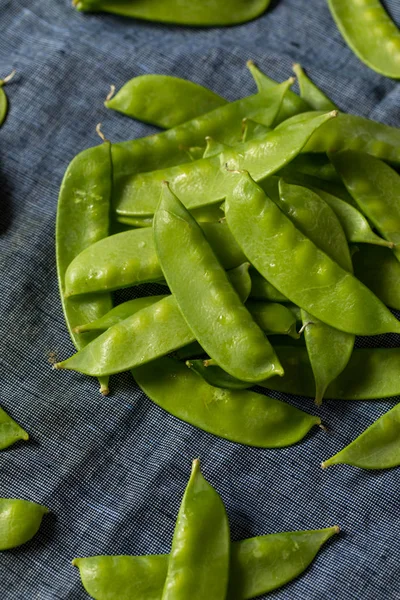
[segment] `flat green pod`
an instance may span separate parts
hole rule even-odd
[[[395,309],[400,310],[400,263],[390,249],[382,247],[365,244],[358,244],[352,257],[355,275],[359,279],[368,287],[388,306]]]
[[[348,45],[358,58],[375,71],[389,77],[400,79],[400,32],[396,25],[391,19],[379,0],[328,0],[328,5],[338,28]]]
[[[312,109],[324,111],[334,110],[338,108],[312,81],[306,74],[300,64],[297,63],[293,65],[293,69],[298,81],[300,89],[300,96],[310,105]]]
[[[252,286],[251,288],[250,297],[257,300],[266,300],[272,302],[291,302],[282,294],[269,282],[260,274],[256,271],[252,269],[251,274]]]
[[[0,450],[7,448],[12,445],[16,442],[20,440],[28,441],[29,437],[28,433],[18,425],[18,423],[11,418],[1,407],[0,410]]]
[[[106,100],[105,107],[117,111],[129,117],[167,129],[176,126],[226,104],[226,100],[210,90],[194,82],[184,79],[167,75],[145,74],[134,78],[124,84],[117,94]]]
[[[379,418],[358,437],[346,447],[329,459],[323,462],[321,466],[324,468],[337,464],[346,464],[365,469],[386,469],[396,467],[400,465],[400,404],[397,405]]]
[[[232,543],[229,585],[227,600],[248,600],[277,589],[301,575],[311,563],[323,545],[340,530],[336,526],[319,530],[285,532],[255,537]],[[169,555],[148,555],[146,556],[99,556],[74,559],[73,565],[79,568],[82,583],[88,594],[96,600],[156,600],[160,600],[168,566]]]
[[[17,547],[31,540],[38,531],[41,524],[43,515],[49,512],[47,508],[41,505],[26,500],[5,498],[0,498],[0,550],[6,550]]]
[[[3,87],[13,78],[15,74],[15,69],[9,75],[2,79],[0,79],[0,127],[2,126],[6,118],[8,111],[8,99]]]

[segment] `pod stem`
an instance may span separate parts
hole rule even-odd
[[[109,102],[114,95],[115,94],[116,86],[112,84],[111,86],[110,84],[110,90],[106,98],[106,102]]]
[[[96,132],[103,142],[107,142],[107,140],[102,131],[101,130],[102,124],[100,123],[98,123],[96,127]]]
[[[6,84],[12,80],[16,73],[16,72],[15,68],[11,73],[2,79],[0,79],[0,86],[2,86]]]

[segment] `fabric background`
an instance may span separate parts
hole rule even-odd
[[[0,597],[9,600],[84,600],[87,596],[70,561],[77,556],[101,554],[140,554],[168,552],[180,501],[189,476],[191,459],[200,456],[205,477],[218,489],[228,510],[233,539],[272,532],[340,525],[343,533],[327,545],[309,570],[299,579],[268,596],[275,600],[392,600],[400,598],[399,535],[399,471],[366,472],[342,465],[323,472],[318,465],[357,436],[396,401],[352,402],[326,401],[320,412],[329,433],[316,430],[296,447],[280,450],[258,450],[224,441],[181,422],[158,408],[139,391],[128,374],[113,378],[111,396],[100,397],[95,380],[70,372],[54,372],[47,361],[50,352],[63,359],[74,351],[64,324],[56,280],[54,233],[58,189],[66,167],[76,153],[98,142],[94,126],[101,120],[106,136],[114,142],[148,134],[155,130],[105,109],[102,104],[112,82],[118,87],[135,75],[157,72],[183,76],[206,85],[232,100],[256,90],[244,62],[251,57],[271,76],[281,81],[291,75],[291,64],[297,60],[342,109],[400,126],[400,84],[378,75],[362,64],[345,45],[323,0],[280,0],[258,21],[228,29],[194,29],[163,26],[105,15],[82,15],[73,10],[69,0],[0,0],[0,77],[16,68],[17,76],[7,88],[11,111],[0,133],[0,282],[0,403],[31,435],[29,443],[22,443],[0,454],[0,496],[30,499],[47,505],[51,510],[37,536],[24,547],[0,554]],[[399,0],[387,0],[387,7],[400,25]],[[289,400],[311,412],[316,410],[309,399]],[[395,338],[386,336],[384,343],[396,344]]]

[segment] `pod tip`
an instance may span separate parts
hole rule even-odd
[[[325,470],[328,466],[326,462],[325,460],[325,462],[321,462],[321,464],[320,465],[323,470]]]
[[[337,534],[341,531],[340,526],[336,525],[332,528],[334,529],[336,534]]]

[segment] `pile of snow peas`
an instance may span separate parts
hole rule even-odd
[[[299,64],[294,67],[300,86],[300,97],[292,91],[293,77],[278,85],[249,61],[248,66],[257,86],[258,93],[230,103],[195,83],[162,75],[141,76],[128,82],[117,94],[107,97],[106,106],[123,114],[167,129],[157,135],[116,144],[106,141],[75,156],[68,168],[60,190],[56,237],[59,284],[66,322],[78,352],[54,366],[98,377],[103,394],[108,392],[108,376],[128,370],[150,399],[171,414],[210,433],[235,442],[265,448],[283,447],[299,442],[320,419],[285,402],[248,389],[256,385],[272,390],[314,397],[317,406],[326,398],[359,400],[400,395],[400,348],[353,349],[356,337],[400,332],[400,323],[390,309],[400,310],[400,211],[399,207],[400,187],[400,129],[338,111],[330,99],[310,80]],[[349,446],[323,465],[345,462],[364,468],[388,468],[400,464],[400,426],[396,406]],[[112,308],[112,293],[130,287],[135,297]],[[149,297],[145,283],[157,284],[160,293]]]
[[[124,556],[98,556],[74,559],[73,564],[79,568],[82,582],[88,594],[96,600],[181,600],[203,600],[207,597],[214,599],[249,600],[281,587],[303,573],[311,563],[322,546],[333,536],[339,532],[339,527],[335,526],[317,530],[287,532],[260,536],[231,543],[228,519],[222,500],[216,490],[201,475],[199,460],[194,460],[192,472],[182,500],[176,523],[170,555]]]

